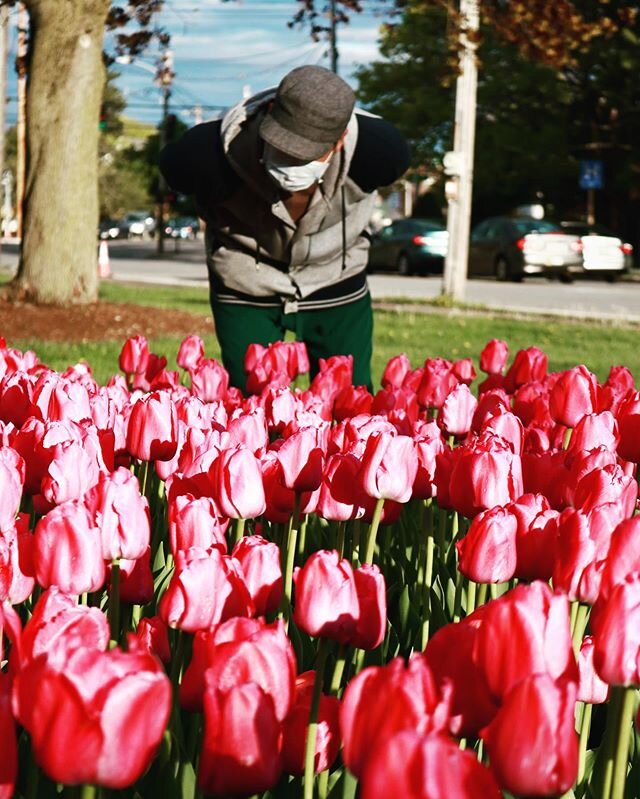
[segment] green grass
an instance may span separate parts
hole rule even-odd
[[[424,312],[407,303],[400,311],[376,310],[375,318],[373,373],[374,385],[378,385],[384,367],[390,357],[405,351],[414,367],[420,366],[427,357],[442,357],[452,359],[471,357],[476,365],[483,346],[493,337],[507,340],[512,358],[518,349],[536,345],[549,355],[549,370],[562,370],[582,362],[603,381],[612,365],[624,365],[630,368],[636,378],[640,377],[640,326],[631,324],[573,322],[549,318],[513,318],[506,315],[459,310],[449,313],[433,305]],[[21,349],[33,349],[42,360],[56,370],[63,370],[69,365],[84,359],[89,363],[97,380],[102,383],[118,371],[117,360],[123,341],[111,341],[89,344],[63,344],[31,340],[8,342]],[[202,314],[209,314],[208,293],[204,289],[151,286],[130,286],[114,282],[102,284],[100,298],[113,302],[128,302],[163,308],[170,307]],[[150,340],[152,351],[168,357],[169,368],[174,368],[180,337]],[[205,352],[210,357],[220,358],[220,351],[214,336],[205,336]]]

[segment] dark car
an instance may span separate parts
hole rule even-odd
[[[565,232],[580,236],[583,248],[583,269],[585,273],[602,275],[610,280],[614,280],[633,266],[633,246],[615,233],[600,225],[579,221],[563,221],[559,223]]]
[[[448,244],[448,234],[445,226],[438,221],[426,219],[411,218],[396,220],[372,236],[368,270],[373,271],[377,269],[394,270],[403,276],[416,273],[423,274],[430,272],[442,272]]]
[[[165,236],[178,239],[197,239],[200,227],[198,219],[194,217],[179,217],[170,219],[166,222],[165,229]]]
[[[566,232],[557,224],[549,221],[523,217],[493,217],[478,224],[471,232],[469,248],[469,276],[493,276],[500,280],[521,281],[526,275],[557,275],[564,279],[570,279],[571,274],[582,269],[582,244],[580,236]]]

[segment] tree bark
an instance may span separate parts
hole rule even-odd
[[[30,16],[29,71],[27,94],[27,169],[25,191],[25,224],[18,270],[9,292],[15,298],[40,304],[88,303],[97,300],[98,278],[97,261],[99,112],[105,77],[102,53],[106,18],[111,0],[25,0]]]

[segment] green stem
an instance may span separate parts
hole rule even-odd
[[[328,647],[325,639],[320,639],[319,649],[315,677],[306,742],[304,778],[304,799],[313,799],[315,767],[315,751],[318,723],[318,714],[323,682],[324,670]]]
[[[572,636],[574,653],[577,659],[579,654],[588,620],[590,609],[589,605],[579,604],[576,614],[575,623],[572,629]]]
[[[616,742],[619,729],[621,708],[625,689],[615,685],[611,690],[607,716],[607,721],[604,736],[598,751],[598,759],[594,768],[594,777],[592,781],[592,792],[601,799],[610,799],[610,794],[613,777],[613,771]]]
[[[112,560],[111,579],[111,588],[109,598],[109,603],[108,616],[110,627],[111,640],[118,644],[120,636],[120,564],[119,559]]]
[[[438,534],[437,543],[441,561],[444,561],[446,544],[447,511],[440,508],[438,512],[438,529],[437,527]]]
[[[244,518],[237,518],[234,522],[234,544],[236,544],[244,537],[245,520]]]
[[[364,563],[367,564],[372,564],[375,550],[377,533],[382,513],[384,503],[384,499],[381,498],[377,500],[371,524],[370,525],[367,540]]]
[[[623,693],[616,742],[614,749],[612,784],[610,795],[610,799],[624,799],[625,787],[628,768],[630,737],[636,702],[636,692],[634,687],[622,688]]]
[[[359,565],[360,551],[361,521],[358,519],[354,521],[352,537],[352,552],[351,563],[354,568]]]
[[[452,619],[453,622],[458,622],[461,620],[462,594],[465,578],[459,570],[456,571],[456,581]]]
[[[308,515],[304,514],[301,519],[299,525],[299,532],[297,550],[298,555],[301,561],[303,559],[306,546],[306,536],[308,519]]]
[[[345,648],[342,644],[338,650],[338,654],[335,663],[329,691],[332,696],[338,696],[339,690],[341,685],[346,663]]]
[[[344,556],[345,539],[346,531],[346,521],[339,521],[337,529],[337,533],[336,548],[339,554],[341,560]]]
[[[579,761],[577,782],[578,786],[584,778],[586,766],[586,756],[588,741],[591,725],[592,710],[593,706],[590,704],[584,704],[580,728],[579,757]]]
[[[564,433],[563,442],[563,450],[567,450],[569,446],[573,430],[571,427],[567,427]]]
[[[283,607],[286,627],[287,628],[291,614],[292,582],[296,551],[296,543],[298,531],[300,511],[300,495],[296,493],[294,509],[289,521],[287,533],[287,544],[283,551],[284,569],[284,584]]]
[[[83,785],[81,793],[81,799],[93,799],[96,795],[96,786],[92,785]]]
[[[433,579],[433,575],[435,544],[433,534],[432,515],[431,508],[428,504],[425,508],[425,518],[427,530],[427,535],[424,547],[425,550],[424,555],[425,561],[422,591],[422,619],[423,617],[421,636],[421,652],[425,648],[429,638],[430,630],[431,606],[431,590]]]
[[[468,582],[467,595],[466,611],[465,615],[468,615],[474,611],[476,605],[477,589],[477,583],[471,580]]]
[[[477,609],[486,603],[487,599],[488,589],[488,585],[485,583],[481,583],[479,587],[476,599],[475,609]]]

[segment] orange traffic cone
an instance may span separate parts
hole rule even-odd
[[[99,244],[98,264],[99,277],[102,279],[111,278],[110,262],[107,242],[103,240]]]

